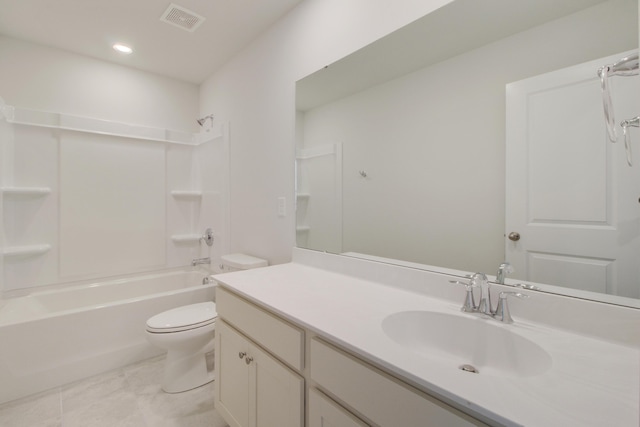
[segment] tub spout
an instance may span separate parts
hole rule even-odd
[[[201,264],[211,264],[211,260],[210,257],[205,257],[207,258],[201,258],[193,259],[191,265],[194,266]]]

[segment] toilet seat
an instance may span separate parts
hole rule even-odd
[[[172,333],[190,330],[206,326],[215,322],[217,315],[215,303],[211,302],[204,302],[175,308],[158,314],[148,319],[146,323],[146,330],[151,333]]]

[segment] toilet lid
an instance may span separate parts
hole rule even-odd
[[[214,322],[217,316],[215,303],[211,302],[200,303],[183,306],[160,313],[152,317],[147,320],[147,330],[155,332],[176,332],[181,330],[190,329],[207,325]]]

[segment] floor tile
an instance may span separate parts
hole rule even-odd
[[[173,394],[169,394],[162,392],[153,395],[139,396],[138,401],[139,406],[149,426],[167,427],[176,425],[193,427],[204,426],[212,426],[217,416],[214,406],[213,397],[214,389],[213,382],[196,389],[181,393]]]
[[[146,361],[142,363],[138,363],[127,367],[123,369],[125,377],[131,389],[136,395],[155,394],[161,392],[161,382],[163,374],[164,362],[164,356],[160,356]]]
[[[54,390],[23,398],[0,406],[0,426],[5,427],[61,427],[61,407],[59,389]]]
[[[129,385],[122,370],[117,370],[96,376],[70,384],[61,388],[61,399],[63,411],[67,412],[93,404],[107,398],[113,394],[129,390]]]
[[[54,390],[0,405],[0,426],[5,427],[229,427],[214,407],[214,382],[184,393],[170,394],[163,392],[160,385],[163,369],[164,357],[155,357],[117,370],[83,380]]]
[[[63,427],[111,427],[132,425],[132,420],[140,420],[141,426],[145,426],[143,416],[138,407],[136,397],[131,391],[113,392],[105,397],[97,399],[90,403],[68,410],[63,406]]]

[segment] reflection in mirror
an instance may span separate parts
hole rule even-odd
[[[640,210],[640,156],[632,167],[627,166],[622,127],[618,129],[618,144],[608,142],[598,68],[638,50],[638,13],[636,0],[489,1],[457,0],[297,83],[297,149],[296,172],[298,246],[336,253],[355,253],[458,270],[493,272],[506,259],[516,267],[511,279],[554,284],[546,289],[633,306],[640,297],[640,273],[634,265],[639,256]],[[608,77],[616,123],[640,115],[638,75]],[[626,129],[633,149],[640,139],[637,127]],[[517,231],[522,238],[512,242],[505,235]]]

